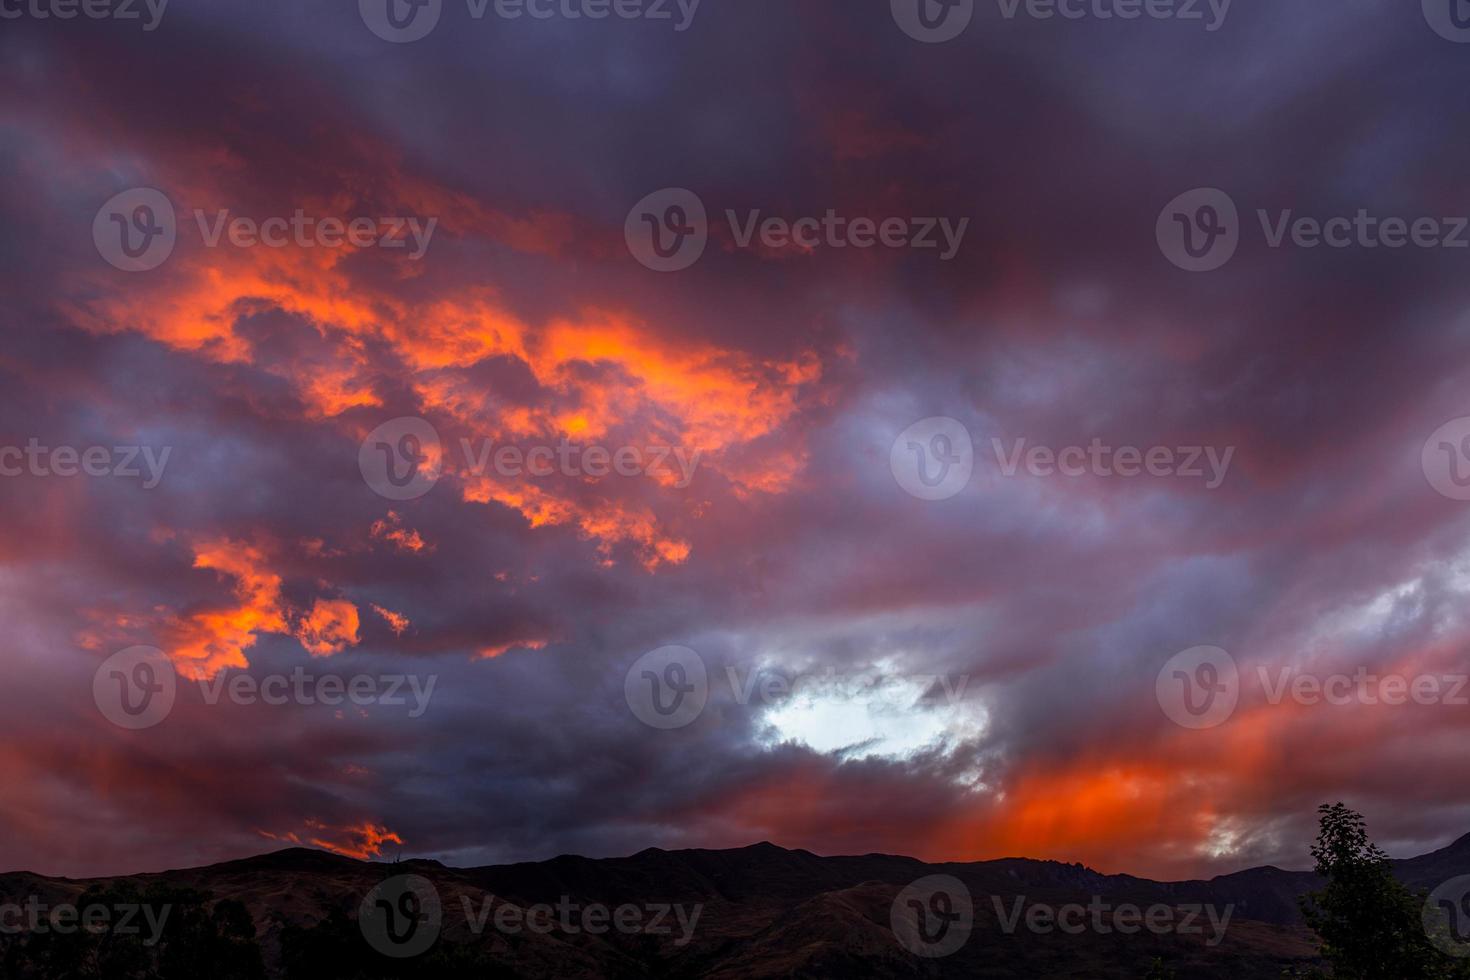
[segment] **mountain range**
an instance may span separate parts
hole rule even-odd
[[[317,978],[440,975],[411,972],[415,959],[473,952],[480,976],[543,978],[602,977],[820,978],[843,977],[1092,978],[1279,978],[1283,969],[1314,963],[1315,941],[1302,922],[1297,899],[1320,884],[1315,875],[1265,866],[1207,880],[1168,882],[1099,873],[1079,864],[1020,859],[934,864],[886,854],[825,857],[764,842],[731,850],[645,850],[629,857],[605,859],[564,856],[541,862],[461,869],[432,861],[368,862],[301,847],[204,867],[117,878],[78,880],[18,872],[0,875],[0,905],[53,907],[118,887],[184,887],[240,903],[253,921],[267,977],[295,979],[309,962]],[[1442,850],[1392,863],[1397,877],[1424,892],[1470,870],[1469,834]],[[311,946],[335,927],[330,943]]]

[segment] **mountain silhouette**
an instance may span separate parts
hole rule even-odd
[[[270,977],[290,977],[282,943],[303,941],[328,924],[352,922],[350,941],[372,956],[359,916],[365,898],[381,883],[410,876],[430,883],[440,910],[435,945],[445,950],[471,950],[505,977],[826,977],[1145,978],[1156,958],[1182,978],[1277,979],[1283,968],[1313,963],[1316,947],[1298,912],[1297,898],[1320,884],[1314,874],[1262,867],[1205,880],[1159,882],[1127,875],[1105,875],[1079,864],[1012,858],[979,862],[933,864],[898,855],[824,856],[763,842],[734,850],[646,850],[623,858],[558,857],[547,861],[458,869],[433,861],[367,862],[307,848],[293,848],[209,866],[105,879],[77,880],[17,872],[0,875],[0,903],[23,904],[31,895],[46,906],[76,901],[88,887],[123,883],[190,887],[241,903],[253,918]],[[974,914],[956,948],[940,956],[922,956],[905,944],[901,913],[952,907],[904,890],[935,875],[961,884]],[[1469,834],[1441,850],[1393,863],[1394,871],[1411,888],[1426,890],[1470,871]],[[628,910],[622,928],[588,929],[584,909]],[[546,932],[524,924],[529,910],[559,906],[570,910]],[[1170,920],[1166,927],[1126,930],[1128,906]],[[1071,907],[1066,930],[1044,912]],[[419,976],[385,969],[382,974],[343,972],[343,976]],[[497,912],[522,925],[496,923]]]

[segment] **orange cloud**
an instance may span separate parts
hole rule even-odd
[[[400,515],[396,512],[390,510],[385,517],[374,522],[369,529],[372,538],[390,542],[400,550],[417,553],[425,550],[426,545],[419,531],[403,527]]]
[[[395,635],[401,636],[411,624],[407,616],[392,611],[376,604],[371,604],[372,610],[386,621]]]
[[[360,860],[368,860],[380,856],[385,844],[404,845],[404,840],[385,826],[366,821],[358,825],[333,827],[316,820],[306,820],[305,827],[306,838],[296,832],[275,833],[263,830],[255,830],[257,834],[266,839],[299,845],[308,844],[341,855]]]
[[[294,634],[312,657],[328,657],[360,642],[358,609],[348,600],[317,598],[309,613],[300,619]]]
[[[529,639],[522,641],[515,641],[483,648],[478,653],[474,659],[480,660],[493,659],[498,657],[513,649],[540,650],[545,649],[549,641],[545,639]]]
[[[245,651],[253,646],[260,632],[284,633],[288,630],[286,616],[281,597],[281,577],[268,569],[264,555],[257,547],[221,538],[202,541],[195,545],[194,567],[214,570],[223,578],[233,578],[235,603],[223,608],[204,609],[171,620],[167,650],[181,674],[194,679],[210,679],[223,669],[248,667]]]

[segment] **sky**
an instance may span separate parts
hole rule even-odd
[[[1470,830],[1470,687],[1470,351],[1466,33],[1432,0],[1198,4],[1199,16],[1114,16],[1127,0],[1050,7],[1004,2],[717,0],[679,4],[515,4],[176,0],[61,19],[65,0],[0,1],[0,279],[5,297],[0,379],[0,868],[79,876],[181,868],[302,844],[362,858],[431,857],[459,866],[767,841],[826,854],[888,852],[947,862],[1025,855],[1162,878],[1210,876],[1264,863],[1304,868],[1318,804],[1344,799],[1396,857],[1441,847]]]

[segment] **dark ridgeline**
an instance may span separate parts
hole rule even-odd
[[[86,903],[85,895],[153,894],[184,902],[189,931],[185,941],[166,929],[167,940],[129,960],[138,970],[120,976],[198,977],[155,964],[173,942],[175,959],[195,966],[212,955],[211,980],[253,977],[324,980],[390,977],[716,977],[951,977],[1041,980],[1048,977],[1278,979],[1287,970],[1307,972],[1318,965],[1316,940],[1298,911],[1301,897],[1324,884],[1315,874],[1264,867],[1202,881],[1164,883],[1123,875],[1102,875],[1080,865],[1019,859],[933,865],[895,855],[824,857],[763,843],[735,850],[646,850],[630,857],[598,860],[566,856],[542,862],[457,870],[422,859],[377,864],[299,848],[197,869],[85,882],[16,873],[0,875],[0,902]],[[385,956],[368,940],[358,913],[375,886],[414,875],[431,882],[439,904],[439,924],[430,948],[408,959]],[[973,927],[953,952],[933,958],[913,954],[895,931],[894,907],[904,889],[933,874],[961,881],[973,905]],[[1196,912],[1193,929],[1077,930],[1029,926],[1027,910],[1069,906],[1231,910],[1218,933],[1206,912]],[[1470,871],[1469,836],[1440,851],[1391,864],[1394,875],[1417,893]],[[540,932],[526,924],[522,911],[541,904],[568,917],[572,931],[548,918]],[[7,936],[8,977],[46,976],[16,954],[21,938]],[[414,896],[388,895],[382,907],[407,913],[423,908]],[[620,930],[610,920],[618,908],[633,909]],[[583,917],[595,905],[609,910],[601,920]],[[250,919],[258,932],[253,944],[243,937]],[[263,966],[251,961],[257,943]],[[603,924],[600,934],[581,926]]]

